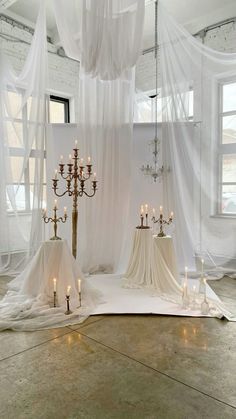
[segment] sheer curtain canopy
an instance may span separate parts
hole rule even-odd
[[[141,52],[142,32],[145,10],[144,0],[76,0],[54,0],[54,9],[59,33],[61,41],[67,55],[81,62],[84,72],[92,77],[97,77],[101,80],[114,80],[120,78],[126,69],[127,71],[135,65]]]
[[[44,148],[44,134],[46,110],[46,100],[45,95],[47,84],[47,42],[45,20],[45,1],[41,1],[35,31],[26,61],[20,74],[16,74],[11,65],[9,58],[0,49],[0,160],[0,192],[0,217],[1,221],[0,228],[0,273],[15,273],[22,269],[26,261],[37,249],[41,241],[41,209],[43,200],[44,166],[45,153]]]
[[[166,171],[163,180],[163,192],[166,210],[175,212],[175,240],[179,263],[181,270],[186,266],[195,269],[196,256],[204,259],[207,264],[213,268],[218,264],[227,264],[226,271],[231,263],[235,262],[233,218],[227,220],[221,216],[227,216],[222,209],[222,203],[224,199],[224,189],[233,192],[235,179],[230,162],[232,150],[232,144],[226,145],[225,137],[227,130],[222,119],[223,105],[224,84],[236,79],[236,54],[222,53],[209,48],[190,34],[169,15],[165,9],[163,1],[159,1],[158,20],[159,60],[160,85],[162,108],[162,147],[164,168],[171,168]],[[236,101],[234,97],[228,105],[231,110],[236,109]],[[190,113],[190,103],[193,99],[193,114]],[[222,182],[222,170],[224,174]]]

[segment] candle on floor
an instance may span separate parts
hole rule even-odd
[[[78,292],[81,293],[81,280],[79,277],[78,282]]]
[[[56,292],[57,284],[57,279],[55,278],[53,278],[54,292]]]
[[[141,205],[140,211],[141,217],[144,213],[144,207],[145,206]]]
[[[148,204],[145,204],[145,212],[147,216],[148,213]]]
[[[203,277],[204,269],[204,259],[201,259],[201,273]]]
[[[71,285],[67,286],[67,289],[66,296],[70,296],[70,294],[71,286],[69,286]]]

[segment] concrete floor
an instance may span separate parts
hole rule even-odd
[[[12,332],[8,331],[0,333],[0,419],[7,419],[78,419],[82,418],[97,419],[221,419],[236,418],[236,324],[216,319],[190,318],[144,315],[91,316],[83,325],[36,332]],[[235,310],[236,292],[236,280],[225,278],[211,283],[212,289]],[[0,279],[0,295],[6,292],[6,279]]]

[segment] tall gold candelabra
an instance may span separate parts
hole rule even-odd
[[[170,225],[172,223],[173,219],[173,213],[172,211],[168,220],[163,219],[162,206],[160,206],[160,215],[158,219],[156,219],[154,215],[153,215],[152,219],[153,223],[158,223],[160,226],[160,230],[157,236],[160,237],[165,237],[166,235],[163,230],[163,225]]]
[[[52,217],[47,217],[46,213],[46,209],[43,210],[43,219],[46,224],[50,222],[54,223],[54,236],[49,239],[52,240],[61,240],[61,238],[57,236],[57,223],[61,222],[64,223],[66,222],[67,217],[66,208],[64,208],[64,217],[57,217],[57,213],[58,209],[57,206],[57,202],[55,199],[55,204],[53,210],[54,216]]]
[[[85,182],[92,177],[92,166],[90,157],[88,157],[88,161],[85,165],[83,159],[80,159],[78,154],[77,141],[75,143],[75,147],[73,150],[73,157],[69,154],[69,163],[67,163],[67,173],[65,170],[65,165],[63,162],[63,158],[61,155],[61,160],[59,164],[59,174],[62,179],[66,180],[67,185],[65,190],[62,194],[58,193],[58,173],[56,169],[54,179],[52,179],[53,185],[53,189],[56,196],[61,197],[67,194],[73,198],[72,221],[72,252],[74,257],[76,258],[77,252],[77,235],[78,213],[78,197],[82,197],[84,194],[88,197],[92,197],[96,194],[97,186],[96,173],[94,173],[94,177],[92,181],[92,193],[88,193],[85,189]]]

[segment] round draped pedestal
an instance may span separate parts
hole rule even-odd
[[[143,287],[148,287],[156,289],[161,294],[181,294],[181,287],[178,282],[178,275],[176,259],[172,238],[169,236],[163,237],[153,236],[151,229],[136,229],[135,231],[132,251],[127,271],[125,277],[124,286],[132,288]]]
[[[9,290],[0,303],[0,330],[6,329],[23,330],[36,330],[46,328],[64,326],[70,324],[79,323],[89,316],[96,306],[99,298],[98,292],[91,287],[83,276],[78,263],[72,255],[66,240],[59,240],[57,241],[47,241],[41,244],[39,249],[24,271],[9,283]],[[67,287],[70,286],[70,310],[73,312],[69,315],[65,314],[67,308],[66,301]],[[53,278],[56,278],[56,307],[54,307],[54,285]],[[78,278],[81,278],[81,305],[78,290]]]

